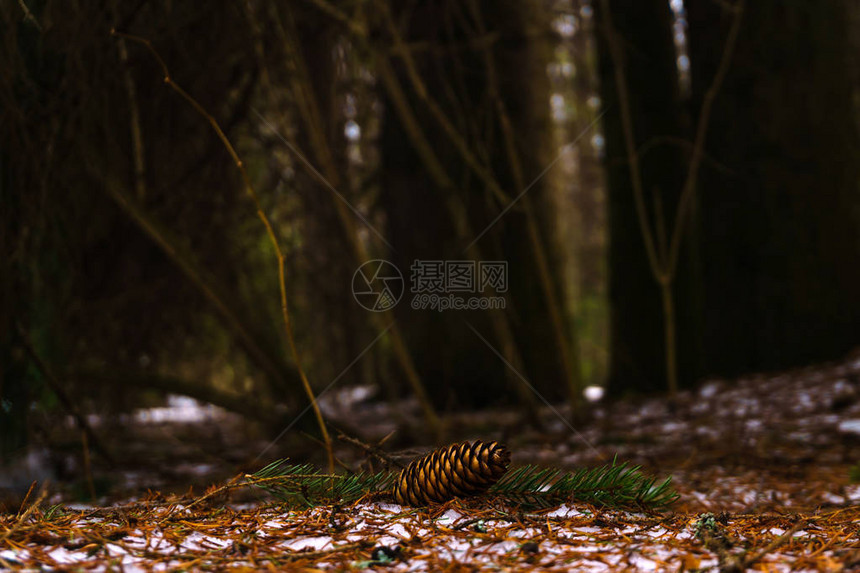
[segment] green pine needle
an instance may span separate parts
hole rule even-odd
[[[612,508],[651,511],[665,509],[677,500],[678,495],[670,485],[671,477],[660,482],[641,473],[639,466],[630,466],[626,463],[618,464],[614,461],[596,468],[565,472],[561,470],[530,465],[512,468],[488,491],[489,496],[523,507],[543,509],[569,502],[583,502]],[[398,474],[389,472],[334,475],[321,473],[309,465],[293,465],[284,460],[279,460],[265,467],[254,474],[252,483],[268,491],[282,502],[292,506],[312,507],[353,502],[370,493],[389,494]]]
[[[333,475],[321,473],[312,466],[306,464],[300,465],[293,465],[284,460],[278,460],[263,468],[254,474],[254,480],[267,480],[262,483],[255,483],[256,487],[261,487],[286,504],[309,507],[355,502],[367,493],[386,491],[392,487],[396,474],[385,472],[374,474],[363,473],[344,475]]]
[[[613,462],[596,468],[565,472],[533,466],[524,466],[511,470],[492,487],[488,492],[524,505],[545,508],[571,501],[577,501],[614,508],[623,508],[655,511],[666,508],[678,499],[678,495],[671,486],[671,477],[658,483],[656,478],[650,478],[641,473],[639,466],[629,466],[626,462],[619,465],[614,459]]]

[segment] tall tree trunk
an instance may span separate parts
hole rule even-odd
[[[836,0],[815,3],[758,0],[747,2],[733,62],[714,106],[712,123],[705,151],[728,167],[732,173],[703,169],[699,182],[705,296],[703,337],[709,352],[701,374],[732,375],[752,370],[781,368],[839,356],[860,341],[860,254],[857,133],[852,106],[849,67],[847,2]],[[687,2],[693,104],[699,106],[716,71],[732,16],[716,2]]]
[[[609,246],[610,364],[608,386],[611,393],[664,391],[667,375],[664,341],[665,320],[660,291],[647,257],[643,232],[637,212],[624,131],[614,59],[611,54],[602,3],[594,2],[597,15],[600,91],[603,107],[607,112],[604,121],[610,235]],[[648,223],[655,244],[660,245],[660,234],[670,237],[685,172],[685,152],[679,144],[689,131],[680,105],[671,12],[666,0],[611,0],[609,4],[610,15],[621,48],[636,149],[641,163],[642,184]],[[680,260],[679,277],[673,285],[677,320],[679,370],[681,385],[689,383],[696,373],[697,352],[693,337],[696,327],[690,320],[693,314],[685,311],[694,303],[689,270],[691,252],[685,247]]]
[[[411,144],[410,136],[397,112],[389,92],[384,92],[384,110],[380,136],[382,202],[386,212],[389,241],[394,247],[392,261],[402,272],[406,281],[406,294],[395,312],[413,355],[417,370],[435,404],[441,407],[457,404],[484,404],[497,397],[499,384],[505,377],[504,366],[469,329],[463,319],[467,319],[480,331],[487,332],[489,323],[481,314],[411,308],[410,278],[414,261],[440,261],[461,259],[463,242],[446,204],[454,190],[438,188],[433,179],[427,175],[423,159]],[[466,197],[454,197],[454,201],[466,200],[467,208],[483,209],[481,194],[470,190],[463,161],[411,87],[406,64],[402,61],[393,60],[394,73],[406,93],[421,129],[434,148],[449,177],[462,184],[459,192]],[[409,16],[402,38],[407,42],[429,42],[445,50],[454,40],[446,36],[445,14],[452,9],[448,2],[433,2],[418,6]],[[442,101],[447,90],[452,90],[452,82],[462,80],[450,72],[456,63],[450,57],[426,52],[413,57],[414,64],[431,97]],[[442,104],[447,115],[458,120],[457,125],[463,132],[462,116],[456,102],[448,99]],[[391,5],[396,18],[400,17],[400,6]]]
[[[381,132],[382,190],[395,262],[407,276],[414,260],[457,260],[466,258],[464,250],[486,227],[490,229],[477,243],[484,260],[507,260],[510,282],[506,322],[513,327],[513,341],[523,362],[523,374],[549,398],[563,398],[567,384],[560,347],[573,354],[568,316],[562,307],[558,315],[565,342],[559,346],[535,255],[534,243],[542,244],[550,269],[558,264],[551,213],[551,177],[540,181],[491,227],[493,221],[523,189],[553,160],[547,69],[550,53],[546,16],[538,1],[528,4],[483,2],[475,12],[462,3],[442,1],[422,4],[407,13],[401,5],[392,6],[396,22],[407,21],[404,39],[410,46],[436,46],[433,50],[411,50],[410,57],[430,97],[437,103],[484,169],[488,171],[506,196],[502,199],[473,170],[415,89],[403,59],[395,60],[394,70],[400,84],[409,87],[409,103],[423,131],[456,189],[439,189],[420,154],[410,144],[410,136],[388,93]],[[468,326],[488,335],[498,326],[486,312],[412,310],[406,300],[396,310],[423,379],[433,382],[429,388],[437,405],[453,402],[458,406],[479,406],[500,400],[506,391],[500,384],[510,373],[505,365]],[[561,271],[551,275],[549,288],[555,301],[564,301]],[[452,200],[466,210],[467,227],[458,224],[450,207]],[[491,45],[488,64],[485,44],[494,33],[500,35]],[[486,336],[502,354],[500,338]],[[505,120],[513,137],[505,139]],[[484,35],[474,32],[483,25],[487,29]],[[517,157],[518,166],[512,165],[511,152]],[[525,209],[531,207],[531,228]]]
[[[11,190],[12,176],[4,153],[0,150],[0,202],[4,207],[0,212],[0,463],[6,462],[27,444],[27,416],[30,404],[26,359],[16,340],[16,321],[24,321],[23,310],[26,306],[22,291],[22,266],[20,258],[20,220],[16,215],[20,212],[16,209],[18,196]]]
[[[556,143],[550,105],[550,81],[547,70],[552,57],[553,46],[548,31],[552,26],[543,0],[531,0],[512,3],[487,2],[485,8],[490,28],[501,31],[501,40],[494,49],[495,65],[499,79],[498,89],[511,125],[507,138],[503,124],[498,135],[511,149],[507,154],[501,145],[493,163],[511,202],[534,181],[538,180],[519,201],[519,205],[506,214],[502,229],[504,250],[500,255],[510,259],[511,293],[515,315],[515,330],[525,365],[533,382],[542,387],[546,397],[561,399],[582,389],[578,341],[565,283],[564,258],[559,242],[556,213],[559,207],[559,169],[549,169],[561,151]],[[542,277],[541,262],[535,257],[538,249],[544,253],[548,275]],[[536,230],[539,237],[536,241],[527,237]]]
[[[373,335],[363,324],[362,310],[355,302],[349,288],[357,265],[349,246],[352,241],[358,241],[358,229],[364,230],[363,223],[354,219],[355,226],[347,227],[339,218],[337,208],[341,199],[336,196],[305,169],[298,167],[296,188],[306,214],[303,219],[309,247],[305,252],[310,308],[307,319],[313,332],[326,332],[327,336],[321,338],[313,354],[326,358],[316,369],[321,379],[316,381],[323,386],[341,375],[343,385],[361,383],[363,371],[360,367],[343,371],[362,351]],[[319,124],[306,117],[296,135],[297,144],[324,173],[336,170],[338,177],[327,177],[338,182],[338,192],[352,204],[359,204],[359,199],[349,187],[344,127],[343,78],[345,71],[338,73],[336,56],[339,30],[326,15],[309,6],[296,5],[290,7],[291,17],[302,24],[296,30],[300,60],[307,71],[305,90],[308,104],[318,109]],[[324,153],[331,158],[327,161],[322,160]]]
[[[568,140],[576,136],[577,164],[576,172],[578,184],[574,195],[578,216],[574,221],[578,228],[570,230],[575,239],[574,263],[578,269],[578,315],[584,326],[584,338],[590,341],[589,349],[582,348],[583,363],[592,366],[583,372],[592,383],[603,383],[607,374],[608,322],[607,279],[606,253],[608,242],[606,203],[606,182],[599,149],[595,144],[593,124],[601,110],[590,105],[598,91],[594,13],[587,12],[591,4],[586,0],[575,0],[572,4],[578,22],[572,38],[571,54],[573,63],[573,95],[576,108],[575,116],[568,129]]]

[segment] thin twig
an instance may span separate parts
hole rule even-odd
[[[723,51],[718,70],[703,99],[687,177],[685,181],[674,223],[668,266],[668,273],[674,273],[677,265],[683,228],[685,224],[685,218],[695,192],[698,172],[704,155],[704,145],[710,123],[710,117],[713,104],[727,74],[736,45],[740,30],[746,0],[737,0],[733,16],[733,21]]]
[[[463,202],[456,199],[454,184],[434,149],[408,101],[401,84],[386,57],[380,56],[377,62],[377,72],[401,124],[412,146],[437,189],[442,193],[445,199],[444,203],[460,236],[476,236],[471,228]],[[523,363],[516,344],[510,322],[511,313],[490,312],[494,330],[498,336],[506,359],[518,370],[522,370]],[[520,397],[526,409],[529,420],[537,428],[543,428],[534,397],[513,375],[509,374],[509,380]],[[472,260],[484,260],[474,240],[466,249],[467,256]]]
[[[386,25],[395,45],[395,52],[402,60],[406,70],[406,75],[419,99],[425,104],[436,122],[466,164],[487,186],[502,205],[510,205],[523,195],[513,199],[503,190],[491,168],[483,164],[470,149],[466,140],[453,124],[442,108],[429,93],[396,25],[386,2],[380,1],[378,5],[385,18]],[[571,357],[571,347],[567,341],[561,321],[562,313],[553,287],[546,255],[536,217],[526,197],[523,203],[530,246],[537,262],[539,281],[548,306],[555,339],[558,344],[564,379],[573,389],[581,386],[581,370],[575,356]],[[495,322],[494,326],[503,340],[502,346],[506,349],[516,347],[510,344],[505,328],[500,328],[501,324]],[[391,92],[393,80],[390,69],[381,68],[383,82]],[[570,389],[569,394],[571,405],[575,407],[580,398],[578,390]],[[525,392],[521,392],[530,408],[534,408],[534,400]],[[507,148],[515,157],[513,164],[518,165],[518,159],[511,142]],[[524,181],[514,182],[522,189]],[[512,133],[505,133],[508,138],[512,138]],[[380,61],[384,61],[384,56],[379,54]],[[504,125],[506,115],[501,118]],[[536,421],[538,416],[530,416]],[[474,240],[467,249],[473,245]]]
[[[334,460],[331,439],[329,435],[318,403],[302,366],[299,352],[294,337],[287,300],[285,270],[285,257],[273,228],[263,209],[258,196],[252,185],[249,174],[234,147],[213,116],[206,111],[198,101],[172,80],[167,66],[149,40],[141,37],[111,30],[112,35],[119,38],[125,38],[145,46],[157,61],[162,69],[164,82],[191,105],[195,110],[209,122],[241,173],[248,194],[254,203],[257,214],[264,226],[277,258],[282,316],[290,349],[305,392],[311,402],[316,419],[325,443],[330,468],[334,468]]]
[[[24,511],[27,506],[27,502],[31,494],[38,482],[37,481],[33,481],[30,486],[23,500],[22,501],[18,511],[16,515],[20,515]]]
[[[653,137],[643,144],[638,150],[638,154],[640,158],[644,159],[648,152],[657,147],[663,145],[673,145],[691,151],[695,143],[685,138],[665,135],[663,136],[657,136]],[[736,171],[703,151],[702,159],[703,163],[720,172],[727,175],[736,175]]]
[[[576,328],[565,329],[562,318],[572,312],[567,308],[563,308],[563,303],[558,300],[551,276],[550,267],[542,237],[538,230],[538,223],[530,197],[521,194],[531,248],[537,265],[539,279],[546,302],[561,363],[571,408],[574,412],[582,401],[581,393],[584,386]],[[515,144],[516,140],[511,119],[499,89],[499,83],[494,58],[489,46],[485,46],[482,50],[490,96],[494,101],[504,140],[506,152],[514,184],[517,189],[527,189],[521,160]],[[480,34],[486,34],[486,28],[477,2],[473,1],[468,3]],[[567,338],[566,329],[571,335],[571,341]],[[517,200],[508,198],[508,203]]]
[[[658,282],[663,274],[663,266],[654,244],[654,236],[651,230],[645,205],[644,193],[638,152],[635,146],[635,140],[631,107],[629,99],[630,92],[624,67],[625,61],[622,45],[612,20],[609,0],[602,0],[602,9],[607,41],[612,59],[619,103],[622,127],[628,160],[637,216],[646,251],[648,262],[653,275]]]
[[[292,58],[297,72],[293,74],[292,90],[301,111],[301,117],[305,121],[313,151],[317,161],[321,163],[325,177],[310,165],[282,135],[278,134],[291,150],[302,158],[302,165],[308,168],[311,173],[325,184],[341,200],[334,203],[339,220],[349,241],[349,245],[356,261],[360,264],[370,259],[362,242],[358,239],[351,217],[346,208],[346,200],[335,190],[340,178],[325,132],[321,127],[323,123],[315,97],[311,90],[307,89],[310,84],[308,71],[298,48],[295,44],[296,27],[291,17],[288,23],[293,26],[288,34],[284,29],[278,13],[274,9],[274,16],[288,55]],[[442,438],[443,427],[418,373],[411,355],[397,324],[385,325],[378,313],[373,313],[371,321],[379,333],[390,332],[393,353],[400,364],[413,391],[421,406],[425,420],[431,432],[438,439]],[[360,215],[357,210],[350,205],[353,212]],[[383,237],[379,235],[386,244],[390,245]]]
[[[351,474],[354,473],[353,468],[347,464],[342,460],[339,457],[335,456],[335,463],[347,472]],[[312,441],[321,445],[325,445],[319,439],[305,432],[301,432],[303,436]],[[334,472],[333,467],[329,472]]]
[[[608,47],[613,63],[617,94],[620,106],[621,122],[638,220],[652,276],[660,289],[664,320],[664,337],[666,374],[670,396],[674,398],[678,389],[676,330],[675,308],[672,287],[675,277],[683,232],[691,202],[695,192],[697,177],[704,155],[704,144],[710,121],[710,115],[713,103],[727,73],[738,37],[745,0],[737,0],[734,11],[734,18],[723,52],[718,71],[705,95],[700,113],[687,174],[678,204],[670,241],[667,249],[664,239],[655,246],[655,236],[664,235],[666,229],[658,228],[656,233],[652,230],[646,207],[640,163],[640,153],[636,147],[623,47],[613,24],[609,0],[603,0],[601,5]],[[657,225],[663,224],[658,218]]]
[[[376,446],[367,444],[360,440],[346,435],[343,432],[339,431],[337,438],[342,441],[355,446],[363,450],[368,454],[375,457],[385,463],[391,466],[396,466],[402,469],[406,467],[406,466]]]
[[[364,26],[348,15],[326,0],[304,0],[312,4],[320,10],[339,22],[348,27],[350,31],[359,37],[366,37],[367,31]]]
[[[129,106],[129,123],[131,131],[133,148],[134,184],[138,200],[142,201],[146,195],[145,172],[145,160],[140,115],[140,110],[136,87],[129,62],[126,40],[120,37],[117,43],[118,51],[123,68],[123,75]],[[118,24],[119,19],[118,0],[114,0],[111,5],[114,12],[114,25]]]
[[[232,478],[224,485],[210,491],[198,498],[185,507],[188,509],[200,503],[201,503],[218,494],[231,489],[235,489],[238,485],[244,486],[249,484],[236,484],[245,474],[238,474]]]
[[[25,19],[29,21],[41,32],[43,31],[42,26],[32,13],[24,0],[18,0],[18,4],[24,13]]]

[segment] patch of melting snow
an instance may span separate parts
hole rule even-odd
[[[678,433],[686,429],[686,424],[679,422],[670,422],[663,423],[662,427],[662,431],[667,434],[671,434]]]
[[[234,511],[239,512],[255,509],[258,507],[259,503],[255,502],[246,502],[242,503],[230,503],[226,506]]]
[[[109,543],[104,546],[106,552],[108,556],[113,557],[118,557],[122,556],[123,558],[127,557],[131,557],[126,549],[121,546]]]
[[[48,552],[49,557],[58,564],[74,564],[88,559],[86,552],[79,552],[71,551],[63,547],[56,547]]]
[[[814,401],[808,391],[805,391],[798,393],[797,398],[799,404],[797,405],[806,407],[808,409],[814,407]]]
[[[448,509],[441,517],[437,518],[437,522],[442,523],[448,524],[452,523],[463,516],[461,513],[452,509]]]
[[[671,536],[674,532],[659,526],[652,529],[641,531],[641,533],[652,538],[657,539],[667,536]]]
[[[207,549],[220,548],[222,549],[230,546],[232,542],[227,540],[195,532],[188,536],[182,544],[183,547],[193,549]]]
[[[72,502],[74,503],[69,503],[64,505],[65,509],[77,511],[88,511],[93,509],[96,507],[92,504],[86,503],[76,503]]]
[[[10,561],[25,560],[29,558],[29,552],[26,550],[15,551],[11,550],[2,550],[0,553],[0,558],[6,561]]]
[[[690,527],[677,532],[675,538],[679,540],[687,540],[692,539],[696,537],[694,530],[696,519],[690,520]]]
[[[701,387],[699,391],[699,395],[703,398],[710,398],[715,396],[718,392],[721,386],[719,382],[716,381],[707,383]]]
[[[793,441],[803,443],[807,443],[812,439],[812,435],[807,432],[792,432],[788,434],[788,438]]]
[[[403,510],[402,506],[397,504],[381,503],[377,505],[373,508],[379,510],[383,512],[397,513],[401,513]],[[362,506],[358,506],[363,510],[369,507],[366,505]]]
[[[564,504],[559,507],[551,512],[544,514],[548,517],[573,517],[581,515],[587,515],[580,511],[567,505],[568,504]]]
[[[404,526],[400,523],[394,523],[388,530],[389,535],[402,539],[411,537],[409,533]]]
[[[591,526],[584,526],[582,527],[578,527],[573,531],[577,533],[591,534],[595,534],[602,533],[603,530],[599,528]]]
[[[389,535],[383,535],[376,540],[376,545],[389,546],[393,546],[397,544],[401,541],[399,538]]]
[[[451,540],[450,542],[446,543],[446,547],[453,553],[457,553],[461,554],[471,550],[473,546],[471,542],[460,540]]]
[[[843,433],[848,433],[860,435],[860,419],[848,419],[840,422],[838,426],[838,430]]]
[[[538,531],[532,528],[528,528],[524,529],[518,529],[513,531],[508,534],[508,536],[516,539],[525,538],[529,538],[533,537],[538,534]]]
[[[632,554],[630,561],[635,570],[646,571],[653,571],[657,570],[657,564],[654,560],[644,556],[637,554]]]
[[[842,505],[846,500],[846,498],[840,495],[835,494],[831,492],[824,492],[821,496],[821,498],[824,502],[836,505]]]
[[[278,545],[281,547],[293,551],[298,551],[307,550],[316,551],[324,549],[328,547],[333,543],[333,539],[329,536],[307,536],[287,541]]]
[[[836,380],[833,384],[832,390],[837,393],[850,391],[853,390],[853,385],[849,383],[846,379],[842,378]]]
[[[216,420],[223,416],[225,410],[210,404],[205,405],[190,397],[178,395],[167,395],[167,405],[163,407],[148,408],[135,410],[133,415],[136,422],[144,424],[150,423],[154,424],[170,422],[175,423],[197,423]]]
[[[147,547],[147,540],[142,536],[138,530],[136,530],[130,535],[126,536],[123,540],[124,544],[134,549],[141,549]],[[154,537],[157,532],[153,532],[150,537]]]
[[[694,431],[696,435],[705,437],[716,438],[720,437],[720,433],[715,427],[709,426],[701,425],[703,426],[697,426]]]

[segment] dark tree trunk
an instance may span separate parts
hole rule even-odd
[[[322,388],[337,377],[345,385],[365,382],[362,367],[345,369],[363,350],[373,335],[367,331],[364,310],[357,305],[350,291],[353,274],[361,262],[356,260],[353,242],[359,240],[357,233],[366,231],[365,225],[350,212],[346,220],[341,219],[338,212],[340,198],[328,189],[302,166],[297,166],[298,192],[306,215],[303,219],[307,243],[302,263],[307,277],[310,308],[306,318],[312,332],[326,332],[313,349],[314,355],[325,358],[315,370]],[[337,60],[340,31],[325,14],[311,6],[294,5],[289,9],[296,24],[299,56],[306,74],[304,87],[309,104],[317,111],[299,122],[302,128],[297,135],[298,147],[305,151],[341,196],[354,205],[360,204],[360,198],[352,191],[347,174],[346,140],[344,133],[345,116],[343,110],[345,62]]]
[[[635,202],[624,136],[614,62],[610,52],[601,1],[595,4],[602,105],[608,111],[604,119],[605,149],[608,195],[609,243],[610,361],[608,385],[610,393],[662,391],[666,389],[666,366],[664,346],[664,321],[660,291],[649,265]],[[612,0],[609,4],[611,18],[624,54],[624,65],[636,147],[640,156],[644,199],[655,243],[659,243],[656,229],[660,220],[664,221],[666,237],[670,237],[685,170],[686,154],[677,142],[688,137],[688,129],[680,104],[672,29],[672,15],[666,0]],[[677,314],[679,373],[681,384],[688,384],[694,377],[698,353],[693,338],[695,328],[688,310],[694,302],[689,271],[691,261],[690,250],[685,248],[680,259],[679,278],[674,285]],[[662,205],[659,218],[655,205]]]
[[[30,404],[26,358],[17,341],[16,321],[24,321],[22,287],[22,271],[20,257],[20,219],[16,217],[18,197],[11,189],[11,171],[8,167],[5,155],[0,151],[0,202],[4,207],[0,212],[0,463],[6,462],[16,453],[23,449],[27,441],[27,415]]]
[[[541,0],[532,0],[508,3],[486,2],[484,11],[490,30],[498,30],[502,37],[493,52],[499,83],[498,89],[511,123],[513,144],[522,174],[519,178],[503,144],[504,132],[497,124],[497,135],[488,137],[490,144],[494,138],[501,142],[487,146],[495,152],[493,168],[510,200],[514,199],[541,174],[537,182],[501,220],[502,250],[497,256],[510,262],[511,300],[514,331],[530,380],[549,399],[567,398],[569,384],[579,385],[581,375],[579,357],[572,317],[566,303],[568,298],[555,213],[557,200],[557,170],[545,171],[561,151],[553,146],[555,129],[550,110],[550,83],[547,68],[552,56],[552,45],[546,30],[550,29],[549,17]],[[550,287],[558,306],[554,311],[541,281],[539,264],[535,257],[535,243],[529,237],[529,221],[524,209],[532,209],[541,247],[548,262]],[[552,312],[560,323],[569,364],[565,365],[559,346],[557,327],[553,323]],[[499,205],[490,212],[493,218],[507,205]],[[493,243],[485,237],[482,244],[488,249]]]
[[[463,249],[507,207],[471,170],[420,97],[412,89],[406,67],[395,58],[394,69],[421,126],[456,189],[439,189],[414,149],[390,98],[386,99],[381,138],[383,200],[396,263],[408,278],[413,260],[457,260],[466,258]],[[492,78],[482,52],[483,38],[472,29],[474,18],[462,2],[422,3],[407,14],[399,3],[392,6],[398,21],[407,21],[405,39],[411,46],[432,45],[434,50],[413,50],[412,57],[428,91],[466,141],[469,149],[493,174],[510,201],[523,190],[511,164],[501,120],[502,115],[492,96]],[[551,118],[549,112],[549,86],[546,69],[550,54],[546,15],[538,4],[484,2],[481,6],[487,34],[499,34],[490,51],[497,81],[496,85],[514,134],[513,145],[526,185],[553,160]],[[470,323],[503,354],[500,340],[493,336],[494,324],[487,311],[449,311],[411,310],[407,300],[395,309],[420,373],[437,405],[480,406],[511,396],[502,382],[511,375],[504,363],[468,328]],[[501,217],[477,243],[483,260],[508,261],[510,291],[505,310],[524,369],[522,373],[550,399],[565,397],[565,380],[546,298],[542,291],[522,201]],[[558,263],[551,213],[551,190],[549,177],[527,192],[541,240],[552,266]],[[452,201],[466,208],[468,232],[455,223],[450,207]],[[563,272],[552,272],[555,299],[564,302]],[[570,333],[567,315],[561,317],[568,339]]]
[[[736,50],[726,81],[716,100],[705,151],[730,169],[731,174],[703,167],[699,183],[705,301],[703,340],[708,350],[701,374],[733,375],[752,370],[781,368],[838,357],[860,341],[860,246],[856,124],[852,108],[849,66],[847,2],[835,1],[813,3],[758,0],[747,2]],[[688,1],[693,105],[700,105],[717,68],[732,17],[715,2]]]
[[[500,384],[505,378],[504,366],[469,329],[464,319],[484,333],[489,332],[488,321],[478,313],[441,312],[431,309],[411,309],[410,277],[414,261],[440,261],[461,259],[464,237],[459,236],[446,202],[466,200],[467,208],[484,210],[481,193],[470,188],[463,161],[413,90],[405,67],[400,61],[392,60],[394,72],[405,92],[422,130],[455,183],[464,184],[456,192],[464,197],[448,198],[455,190],[438,188],[426,171],[426,166],[414,148],[387,92],[383,98],[384,112],[380,136],[382,201],[386,214],[389,239],[395,250],[391,257],[406,279],[406,292],[395,313],[413,356],[417,371],[437,407],[486,403],[497,397]],[[427,87],[430,97],[439,100],[450,117],[462,119],[459,108],[444,95],[454,81],[464,80],[451,72],[456,62],[449,56],[438,56],[432,52],[414,56],[415,65]],[[445,14],[452,7],[444,1],[420,5],[409,16],[403,39],[408,42],[430,42],[444,48],[455,40],[446,36]],[[464,125],[458,121],[457,125],[462,132]],[[393,5],[392,10],[399,11],[399,6]]]

